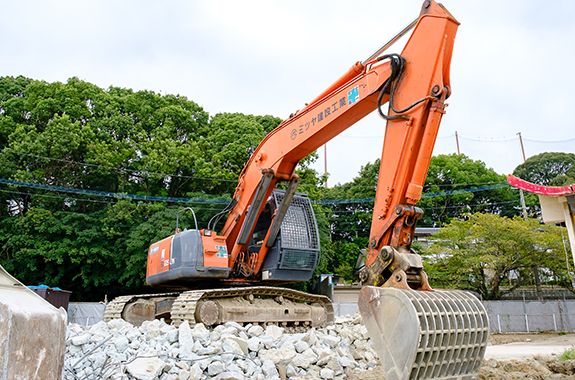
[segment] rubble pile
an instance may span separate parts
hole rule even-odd
[[[191,327],[186,321],[178,327],[166,324],[163,320],[155,320],[136,327],[122,320],[114,320],[107,323],[101,322],[89,327],[72,324],[68,329],[64,379],[136,379],[140,380],[261,379],[328,379],[345,379],[352,373],[370,370],[379,364],[378,360],[360,316],[337,318],[334,324],[320,329],[313,328],[304,333],[286,333],[283,328],[276,325],[265,326],[249,324],[245,326],[232,322],[208,330],[202,323]]]

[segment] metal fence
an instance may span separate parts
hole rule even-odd
[[[483,302],[489,317],[491,333],[528,333],[548,331],[565,332],[570,332],[575,331],[575,300],[550,300],[541,302],[539,301],[506,301],[485,301]],[[334,312],[336,316],[343,316],[358,312],[357,304],[349,302],[343,303],[334,303]]]
[[[488,314],[490,323],[490,329],[492,333],[529,333],[546,331],[569,332],[575,331],[575,300],[549,300],[544,302],[536,301],[483,301]],[[84,325],[91,325],[103,320],[104,305],[100,303],[70,303],[68,311],[69,322],[78,323]],[[353,302],[334,303],[334,312],[336,316],[352,315],[358,312],[357,303]]]
[[[68,323],[74,323],[79,324],[85,326],[90,326],[99,322],[103,320],[103,316],[106,305],[102,303],[84,302],[81,303],[69,303],[68,308]]]
[[[492,333],[528,333],[546,331],[569,332],[575,330],[575,301],[567,300],[550,300],[542,302],[536,301],[484,301],[483,303],[488,313],[490,322],[490,329]]]

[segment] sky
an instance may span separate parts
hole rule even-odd
[[[422,0],[341,1],[267,0],[164,1],[136,0],[104,0],[96,1],[50,0],[0,1],[4,17],[0,27],[0,45],[2,49],[0,76],[22,76],[50,82],[76,77],[104,88],[112,86],[183,95],[200,105],[211,115],[224,112],[277,116],[284,119],[313,99],[358,61],[366,58],[419,14]],[[451,67],[452,94],[440,128],[434,154],[457,153],[455,134],[459,137],[460,152],[475,160],[480,160],[500,174],[507,174],[524,161],[518,132],[522,138],[526,158],[547,151],[575,153],[575,131],[573,117],[566,113],[574,105],[575,71],[575,24],[570,20],[575,12],[575,2],[570,0],[537,1],[533,0],[485,0],[481,1],[445,0],[443,4],[461,24],[457,33]],[[351,181],[365,165],[381,156],[385,122],[373,113],[327,143],[327,166],[330,186]],[[324,149],[320,147],[314,168],[323,173],[325,162]],[[387,51],[400,53],[402,45],[398,44]]]

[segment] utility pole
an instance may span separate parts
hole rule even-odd
[[[527,219],[527,212],[524,198],[524,194],[522,189],[520,189],[520,199],[522,210],[522,214],[524,219]],[[516,133],[519,137],[520,144],[524,162],[526,161],[526,158],[524,150],[524,146],[522,140],[521,132]]]
[[[456,130],[455,133],[456,142],[457,150],[457,154],[460,155],[460,149],[459,145],[458,134]]]
[[[532,264],[532,270],[534,275],[534,279],[536,287],[536,291],[539,301],[542,302],[543,300],[540,277],[538,271],[538,267],[536,264]],[[523,191],[524,190],[520,189],[520,198],[522,209],[523,218],[527,220],[527,214]],[[519,137],[520,144],[523,157],[523,162],[525,162],[526,158],[524,150],[524,147],[522,139],[521,132],[516,133]],[[536,249],[533,246],[532,249]]]
[[[324,146],[324,174],[326,175],[325,184],[324,184],[326,188],[328,187],[327,178],[327,143],[325,143]]]

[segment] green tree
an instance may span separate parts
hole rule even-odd
[[[226,206],[220,201],[230,200],[242,168],[264,136],[280,124],[281,118],[224,113],[212,117],[194,102],[181,95],[166,95],[115,87],[104,89],[73,77],[65,83],[40,81],[22,77],[0,77],[0,178],[10,181],[18,181],[111,193],[142,194],[156,196],[199,198],[201,202],[189,205],[195,210],[199,228],[207,227],[209,220]],[[147,251],[149,244],[173,234],[177,211],[187,205],[138,202],[110,197],[96,198],[78,193],[73,195],[24,186],[2,185],[0,193],[0,263],[24,282],[30,284],[42,283],[73,291],[73,300],[101,300],[105,294],[109,296],[144,291]],[[318,155],[311,155],[300,162],[297,171],[302,179],[302,185],[316,186],[322,178],[308,166]],[[192,216],[185,212],[180,219],[182,228],[194,228]]]
[[[489,185],[506,184],[506,176],[498,174],[492,169],[488,169],[483,161],[471,159],[463,154],[451,154],[449,155],[440,155],[432,157],[423,191],[424,195],[418,204],[424,211],[424,215],[418,225],[423,226],[429,226],[442,225],[449,222],[453,218],[457,218],[467,213],[483,212],[506,216],[513,216],[519,214],[515,206],[519,206],[519,196],[508,188],[497,188],[489,189]],[[482,191],[463,191],[461,190],[480,190]],[[482,186],[488,189],[482,190]]]
[[[574,274],[567,270],[564,247],[562,243],[561,228],[551,225],[540,225],[536,219],[509,218],[491,214],[474,213],[463,220],[454,220],[433,236],[434,241],[429,248],[423,250],[426,271],[433,286],[467,289],[477,292],[485,299],[496,299],[520,286],[534,284],[536,276],[540,276],[542,281],[554,281],[563,285],[570,283],[569,278]]]
[[[529,158],[522,164],[515,168],[513,175],[529,182],[545,186],[560,186],[569,185],[575,183],[575,154],[571,153],[555,152],[544,152]]]
[[[351,182],[340,185],[339,184],[329,189],[323,191],[322,199],[339,200],[330,205],[331,213],[330,220],[333,241],[342,240],[350,242],[355,242],[362,247],[367,246],[374,204],[373,199],[375,197],[377,180],[381,160],[377,159],[373,164],[369,163],[361,168],[357,176]]]

